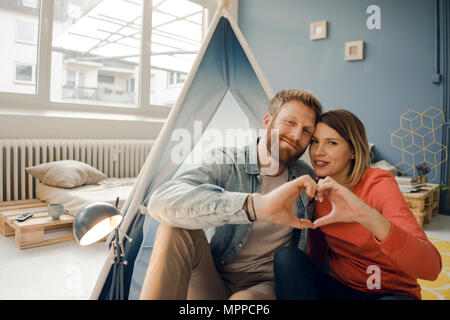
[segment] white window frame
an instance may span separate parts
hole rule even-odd
[[[35,76],[36,94],[5,92],[0,92],[0,108],[31,108],[42,111],[53,110],[76,111],[83,111],[99,113],[130,114],[137,115],[142,114],[166,117],[170,111],[171,106],[165,106],[150,104],[151,58],[150,49],[151,51],[152,1],[143,1],[141,42],[139,72],[139,80],[135,80],[135,89],[138,99],[136,107],[105,105],[107,104],[97,105],[85,103],[76,103],[51,101],[50,94],[51,84],[53,18],[54,4],[54,0],[41,0],[41,6],[38,30],[38,39],[37,43],[38,53],[37,63],[34,67]],[[209,25],[219,4],[219,0],[188,0],[203,6],[209,10],[208,21]],[[238,0],[234,0],[231,6],[231,12],[237,22],[237,16]]]
[[[18,62],[14,62],[14,83],[17,84],[35,85],[36,83],[36,68],[35,64],[31,63]],[[30,81],[22,80],[16,78],[17,74],[17,66],[19,65],[24,66],[28,66],[32,68],[32,72],[31,79]]]
[[[108,85],[114,85],[116,81],[116,79],[114,75],[111,75],[103,74],[99,72],[97,75],[97,82],[100,83]],[[103,77],[105,77],[110,79],[112,80],[111,82],[107,81],[103,81],[105,78],[101,81],[100,79]]]
[[[15,42],[20,43],[30,44],[33,45],[37,45],[38,41],[38,33],[37,31],[38,25],[32,22],[29,22],[18,20],[15,23]],[[33,26],[33,40],[30,41],[25,39],[20,39],[18,36],[19,33],[18,32],[19,24],[26,24],[32,26]]]

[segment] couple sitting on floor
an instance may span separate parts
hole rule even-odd
[[[370,168],[369,146],[364,126],[354,114],[345,110],[334,110],[323,113],[320,102],[310,93],[298,90],[285,90],[276,94],[270,102],[269,110],[263,120],[267,133],[242,150],[227,148],[213,150],[209,155],[212,160],[180,173],[157,189],[151,196],[148,207],[151,215],[160,222],[141,294],[141,299],[355,299],[421,299],[420,288],[417,279],[435,280],[442,269],[440,253],[427,238],[405,201],[393,176],[383,170]],[[299,158],[308,147],[313,170]]]

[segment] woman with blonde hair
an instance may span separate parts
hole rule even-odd
[[[436,279],[442,267],[440,254],[426,236],[404,199],[393,176],[383,170],[370,167],[370,152],[364,126],[354,114],[346,110],[333,110],[322,114],[310,143],[310,159],[319,180],[316,193],[314,230],[310,230],[309,245],[306,253],[296,248],[281,248],[275,253],[274,270],[276,291],[278,299],[303,299],[307,300],[324,299],[330,300],[421,299],[418,278],[429,280]],[[328,257],[328,272],[324,271],[324,264]]]

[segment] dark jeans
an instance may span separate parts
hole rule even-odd
[[[277,298],[283,300],[415,300],[410,296],[374,293],[367,293],[359,291],[345,285],[320,269],[307,254],[295,247],[285,247],[277,250],[274,259],[274,273],[275,287]]]

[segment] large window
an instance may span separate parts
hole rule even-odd
[[[151,92],[148,104],[163,105],[172,105],[175,101],[200,47],[205,27],[205,8],[188,0],[153,0],[152,15],[151,38],[150,65],[150,74],[142,75],[141,60],[141,48],[143,0],[98,0],[92,1],[70,0],[56,0],[53,21],[51,100],[58,102],[83,103],[134,107],[138,105],[138,96],[136,92],[141,77],[149,77]],[[84,73],[83,82],[77,82],[67,76],[67,70]],[[176,77],[174,85],[167,85],[173,73]]]
[[[219,4],[217,0],[1,0],[0,4],[0,23],[3,31],[0,35],[0,62],[4,71],[0,74],[0,95],[7,94],[8,98],[14,99],[16,93],[37,95],[43,105],[64,107],[69,104],[73,109],[81,104],[92,106],[145,107],[153,105],[170,106],[174,104],[191,69],[206,33],[211,11]],[[17,100],[34,101],[28,96],[18,96]]]
[[[177,99],[187,75],[191,68],[202,42],[205,31],[205,25],[207,25],[207,10],[201,6],[190,1],[184,0],[153,0],[152,28],[152,40],[151,71],[153,78],[150,84],[151,88],[150,103],[160,105],[173,105]]]
[[[38,32],[40,16],[40,0],[31,1],[3,0],[0,3],[0,60],[2,73],[0,71],[0,92],[28,94],[36,94],[36,69],[38,53]]]
[[[139,78],[139,60],[141,45],[142,0],[96,0],[92,1],[68,0],[56,0],[53,21],[52,64],[51,87],[51,100],[61,102],[115,105],[132,107],[137,106],[136,94],[127,92],[127,80]],[[72,79],[64,77],[68,69],[84,74],[82,80],[74,83]]]

